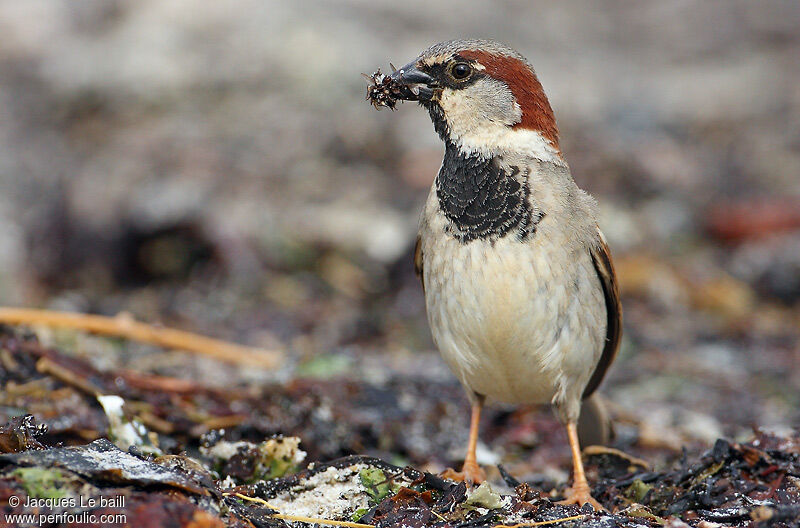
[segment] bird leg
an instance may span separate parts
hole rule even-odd
[[[575,422],[570,422],[566,425],[573,461],[573,484],[565,492],[566,499],[558,503],[561,504],[576,504],[580,506],[588,503],[596,510],[608,511],[602,505],[591,496],[591,492],[586,477],[583,465],[576,424]]]
[[[486,479],[486,475],[482,468],[477,464],[476,453],[479,429],[479,424],[483,401],[482,398],[472,404],[470,433],[468,447],[462,470],[463,471],[457,472],[450,468],[447,469],[440,475],[444,478],[459,481],[463,481],[469,484],[479,484]]]

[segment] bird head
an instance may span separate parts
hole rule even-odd
[[[457,147],[465,154],[491,157],[511,151],[547,161],[563,163],[559,147],[558,132],[552,108],[533,69],[523,56],[512,49],[491,40],[453,40],[434,45],[424,51],[413,61],[392,73],[389,77],[400,88],[398,98],[418,102],[428,109],[437,132],[444,141]]]

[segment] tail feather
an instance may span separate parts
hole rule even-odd
[[[608,445],[614,437],[614,431],[612,421],[601,396],[596,392],[582,402],[581,413],[578,422],[578,435],[581,446],[584,447],[591,445]]]

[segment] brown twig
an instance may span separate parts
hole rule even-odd
[[[73,387],[81,391],[94,397],[101,395],[102,391],[97,387],[86,379],[78,376],[72,371],[45,357],[41,357],[36,363],[36,370],[43,374],[51,376],[65,384]]]
[[[231,343],[180,330],[158,327],[136,321],[130,314],[121,314],[114,317],[42,310],[0,307],[0,323],[12,325],[42,325],[59,328],[68,328],[103,335],[119,337],[172,349],[178,349],[211,357],[225,362],[270,368],[277,368],[284,360],[283,352],[254,348]]]
[[[146,374],[126,369],[116,372],[125,382],[130,387],[142,390],[175,393],[196,393],[206,388],[194,381],[178,378]]]

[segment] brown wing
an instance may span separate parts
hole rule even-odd
[[[414,251],[414,269],[416,274],[420,280],[424,291],[423,264],[423,256],[421,244],[421,237],[418,236],[416,240]]]
[[[618,351],[622,333],[622,309],[620,301],[619,290],[609,248],[603,235],[598,229],[600,243],[591,253],[593,263],[601,283],[605,299],[607,314],[607,323],[606,342],[600,359],[592,376],[583,393],[583,399],[588,398],[599,386]]]

